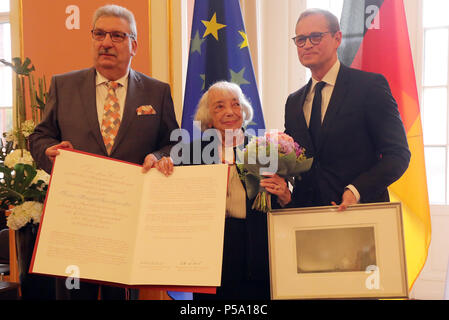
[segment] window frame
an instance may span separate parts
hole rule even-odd
[[[11,25],[10,12],[11,11],[7,12],[0,12],[0,24],[5,24],[7,23]],[[14,95],[12,98],[12,102],[11,106],[4,106],[0,107],[0,112],[3,116],[7,116],[8,112],[7,110],[10,110],[12,116],[14,113],[14,106],[13,108],[14,100]],[[14,87],[13,78],[11,78],[12,86],[14,91]],[[4,128],[3,127],[3,131],[8,130],[8,127]],[[3,124],[7,123],[5,119],[3,119]],[[4,132],[0,132],[1,135]],[[11,42],[11,46],[12,48],[12,44]],[[12,57],[12,53],[11,51],[11,55]],[[12,43],[12,38],[11,41]]]
[[[420,94],[421,116],[424,121],[423,107],[424,109],[424,93],[426,89],[439,88],[445,88],[447,95],[446,132],[446,144],[428,144],[424,143],[424,150],[432,148],[444,148],[446,157],[445,156],[444,171],[443,173],[444,177],[445,190],[444,197],[444,203],[431,202],[430,195],[429,196],[429,204],[432,206],[445,207],[449,207],[449,64],[448,64],[446,84],[430,85],[426,85],[424,76],[426,73],[425,55],[426,51],[426,37],[427,31],[439,29],[446,29],[448,32],[448,36],[447,41],[449,46],[449,24],[438,26],[425,27],[424,24],[423,10],[421,10],[421,22],[420,27],[422,32],[420,42],[421,44],[420,49],[422,56],[422,64],[420,70],[421,74],[420,89]],[[425,135],[424,127],[423,129],[423,135]]]
[[[0,12],[0,23],[9,23],[10,21],[10,12]]]

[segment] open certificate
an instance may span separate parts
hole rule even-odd
[[[220,286],[221,275],[228,165],[212,165],[175,167],[173,175],[166,177],[154,168],[144,175],[141,166],[75,151],[60,150],[60,155],[56,158],[30,271],[34,273],[68,277],[73,270],[79,270],[78,278],[129,285]]]

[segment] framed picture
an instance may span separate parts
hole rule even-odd
[[[404,242],[401,203],[377,203],[355,205],[342,212],[337,212],[336,206],[275,210],[268,214],[271,299],[363,299],[386,298],[404,298],[409,297]]]

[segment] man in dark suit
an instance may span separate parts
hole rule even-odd
[[[94,67],[61,75],[54,76],[51,83],[49,100],[46,106],[44,119],[36,128],[30,139],[31,152],[39,167],[50,173],[55,157],[59,154],[58,148],[71,148],[142,165],[144,173],[153,167],[166,174],[171,173],[172,167],[169,156],[171,146],[170,135],[173,130],[178,128],[169,86],[155,79],[146,76],[130,68],[131,60],[137,50],[137,35],[136,24],[133,14],[127,9],[114,5],[108,5],[98,9],[94,14],[92,36]],[[95,299],[98,294],[98,287],[87,283],[81,283],[81,290],[69,290],[72,298]],[[103,286],[101,291],[104,298],[124,298],[125,290]]]
[[[401,176],[409,166],[410,154],[403,125],[397,106],[386,80],[382,75],[365,72],[349,68],[340,63],[337,56],[337,50],[341,43],[342,35],[337,18],[328,11],[317,9],[310,9],[301,14],[296,25],[296,35],[293,39],[296,45],[300,62],[312,72],[312,78],[308,84],[288,97],[285,112],[285,132],[293,137],[298,143],[306,148],[307,156],[314,157],[314,164],[312,169],[295,182],[291,205],[299,207],[308,206],[333,205],[339,204],[339,210],[343,210],[350,204],[389,201],[387,187]]]

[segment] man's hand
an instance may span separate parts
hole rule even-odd
[[[163,157],[159,160],[152,154],[148,154],[145,158],[142,171],[144,173],[148,172],[150,169],[154,167],[163,174],[167,176],[171,175],[173,173],[173,169],[174,167],[172,159],[169,157]]]
[[[341,203],[338,207],[338,211],[341,211],[339,212],[346,210],[349,205],[352,205],[357,204],[357,200],[356,197],[351,190],[347,189],[346,189],[342,196],[342,201]],[[334,202],[331,202],[332,205],[336,206],[338,205]]]
[[[58,149],[62,148],[63,149],[74,149],[73,145],[68,141],[62,141],[62,142],[56,145],[50,147],[46,149],[45,153],[52,163],[55,161],[56,156],[57,156],[60,154],[58,150]]]
[[[279,203],[282,207],[288,204],[291,200],[291,194],[287,184],[285,180],[276,174],[270,175],[266,178],[262,179],[260,183],[260,186],[266,189],[270,193],[276,195]]]

